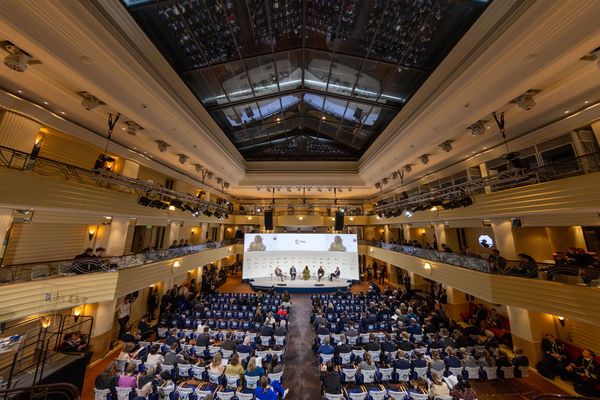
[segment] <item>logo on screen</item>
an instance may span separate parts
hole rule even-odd
[[[301,243],[305,243],[307,242],[302,240],[296,239],[295,242],[296,245],[299,245]]]

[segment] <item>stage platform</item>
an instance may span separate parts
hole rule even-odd
[[[304,293],[327,292],[334,292],[341,288],[343,289],[347,289],[352,285],[353,281],[342,279],[337,279],[330,281],[327,279],[323,279],[319,282],[314,277],[308,280],[298,279],[294,280],[286,279],[282,282],[281,280],[274,278],[266,277],[264,278],[256,278],[248,282],[252,288],[256,290],[273,289],[277,292],[287,291],[291,293]]]

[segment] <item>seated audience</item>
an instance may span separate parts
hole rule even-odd
[[[229,363],[226,367],[225,370],[225,374],[228,375],[239,375],[241,380],[243,377],[245,371],[242,365],[241,364],[239,357],[237,353],[234,353],[229,361]]]
[[[337,394],[341,393],[341,378],[339,373],[334,370],[334,365],[331,361],[322,366],[321,370],[320,379],[322,384],[322,388],[325,393],[333,394]]]
[[[428,393],[429,397],[433,399],[437,396],[446,397],[450,396],[450,390],[448,386],[441,378],[436,372],[432,373],[431,385],[429,388]]]

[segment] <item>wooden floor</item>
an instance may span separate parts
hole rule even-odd
[[[287,399],[294,400],[319,400],[319,384],[316,358],[313,352],[309,350],[313,335],[309,328],[308,322],[310,306],[310,295],[304,294],[293,294],[290,327],[284,379],[284,386],[291,389]],[[530,399],[537,395],[550,393],[566,395],[570,394],[556,386],[550,381],[533,372],[527,378],[511,379],[505,381],[473,382],[473,386],[478,394],[479,400],[495,400],[499,399],[516,400]],[[120,347],[92,365],[88,369],[81,400],[94,400],[93,390],[95,377],[120,353]],[[253,291],[248,284],[241,283],[241,275],[230,277],[218,290],[224,293],[252,293]],[[352,286],[352,293],[366,292],[368,287],[366,281]]]

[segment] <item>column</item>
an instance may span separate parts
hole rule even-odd
[[[600,120],[597,121],[591,124],[591,128],[592,128],[594,135],[596,139],[596,141],[600,146]]]
[[[224,240],[225,232],[225,224],[220,224],[219,228],[218,241],[222,241]]]
[[[205,243],[208,230],[208,222],[204,222],[201,224],[200,235],[200,243]]]
[[[140,165],[136,162],[131,160],[125,160],[123,164],[122,174],[123,176],[132,178],[137,179]]]
[[[0,208],[0,262],[3,258],[4,254],[9,238],[7,234],[9,229],[13,222],[13,210],[6,208]]]
[[[95,314],[93,311],[88,313],[94,315],[94,320],[91,337],[91,342],[96,356],[100,356],[106,353],[110,348],[110,344],[112,340],[112,331],[115,324],[115,313],[117,301],[115,300],[106,301],[97,303],[95,309]]]
[[[389,226],[390,225],[386,224],[384,226],[384,240],[386,243],[389,242],[389,234],[390,234],[389,230]]]
[[[495,247],[500,251],[500,255],[505,258],[514,260],[517,259],[517,254],[515,246],[514,239],[512,231],[512,224],[511,220],[493,220],[491,225],[494,235]]]
[[[486,162],[479,164],[480,174],[481,172],[481,177],[484,178],[489,176],[489,172],[487,166]],[[491,188],[489,185],[485,185],[484,188],[484,192],[487,194],[492,192]]]
[[[168,248],[174,240],[175,241],[179,241],[180,221],[171,221],[168,226],[169,232],[168,239],[164,245]]]
[[[404,239],[405,241],[409,241],[411,240],[411,236],[410,231],[411,227],[410,224],[403,224],[402,226]]]
[[[31,153],[35,143],[35,140],[40,130],[41,126],[38,122],[16,113],[7,110],[0,112],[0,145],[26,153]]]
[[[124,253],[124,248],[126,240],[129,222],[129,218],[125,217],[115,217],[112,219],[110,232],[106,249],[106,256],[122,256]]]
[[[556,330],[554,316],[517,307],[507,306],[507,310],[513,342],[513,346],[517,346],[523,349],[524,353],[529,359],[529,365],[535,365],[542,357],[540,345],[542,337],[546,333],[550,333],[554,334]]]
[[[469,311],[469,306],[464,292],[462,292],[452,287],[446,286],[447,303],[445,309],[446,312],[449,317],[458,321],[462,321],[461,313]]]
[[[445,226],[443,222],[439,223],[435,223],[434,230],[435,228],[435,234],[437,241],[438,249],[441,250],[441,245],[443,244],[447,244],[445,228]]]

